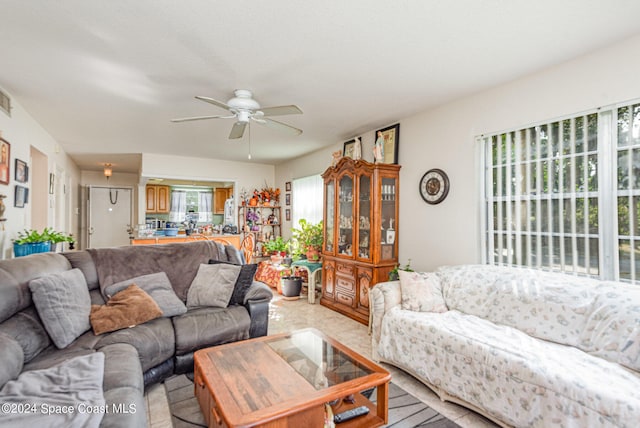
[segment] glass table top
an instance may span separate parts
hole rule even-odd
[[[292,368],[312,385],[315,389],[319,390],[372,374],[374,371],[368,368],[328,342],[313,330],[298,331],[285,336],[266,341],[267,345],[286,361]]]

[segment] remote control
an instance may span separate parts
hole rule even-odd
[[[338,424],[344,422],[348,421],[355,418],[359,416],[365,415],[369,413],[369,408],[365,406],[362,406],[355,408],[339,413],[334,416],[334,423]]]

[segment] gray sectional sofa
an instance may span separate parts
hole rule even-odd
[[[90,329],[61,350],[53,343],[34,304],[29,284],[34,279],[62,273],[77,268],[84,274],[92,305],[105,305],[104,289],[112,284],[132,278],[157,272],[165,272],[177,297],[186,303],[188,290],[201,264],[207,264],[212,260],[239,264],[243,262],[242,255],[233,247],[203,241],[191,243],[97,249],[59,254],[47,253],[0,261],[0,388],[16,377],[16,369],[21,373],[35,370],[51,368],[74,357],[99,353],[104,354],[103,384],[104,402],[107,409],[99,423],[103,427],[145,427],[147,423],[143,396],[145,387],[176,373],[193,371],[193,351],[206,347],[266,335],[268,322],[268,305],[273,295],[268,286],[258,282],[252,282],[240,304],[231,304],[225,308],[217,307],[191,308],[186,313],[171,317],[161,317],[139,325],[96,336]],[[3,411],[11,410],[15,412],[31,409],[3,407]],[[78,425],[91,425],[85,421],[79,421]],[[19,422],[19,416],[14,416],[13,422]]]

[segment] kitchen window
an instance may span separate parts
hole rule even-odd
[[[640,105],[636,103],[591,111],[586,113],[478,138],[483,146],[484,184],[483,237],[485,261],[490,264],[524,266],[636,283],[640,282]]]

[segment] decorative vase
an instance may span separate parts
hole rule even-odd
[[[283,296],[288,297],[294,297],[299,296],[301,291],[302,285],[302,278],[294,276],[286,276],[282,278],[282,292]]]
[[[258,202],[257,198],[251,198],[249,202],[249,205],[252,206],[257,206]]]

